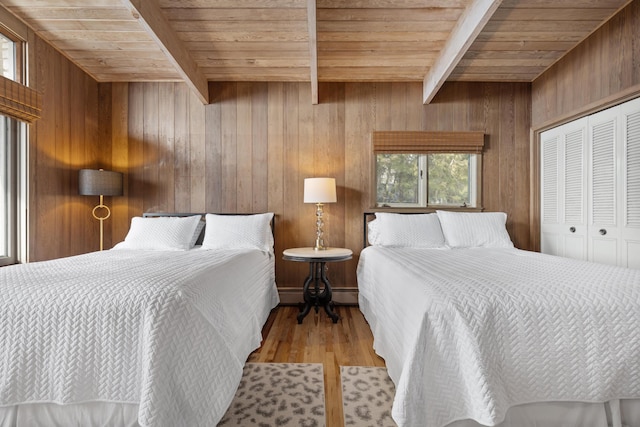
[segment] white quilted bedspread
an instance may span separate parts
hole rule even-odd
[[[262,326],[269,312],[278,302],[273,273],[273,255],[251,250],[235,251],[208,251],[195,249],[183,252],[132,251],[128,250],[107,251],[50,261],[0,268],[0,406],[32,402],[68,403],[94,401],[119,402],[139,404],[139,423],[143,426],[213,426],[222,417],[236,390],[248,354],[260,345]]]
[[[578,261],[512,249],[464,249],[448,250],[369,247],[362,252],[358,268],[360,305],[373,331],[375,350],[385,359],[389,373],[397,388],[392,414],[399,426],[440,427],[457,420],[471,419],[491,427],[502,421],[508,408],[518,404],[548,401],[573,401],[604,402],[612,399],[640,397],[640,271]]]

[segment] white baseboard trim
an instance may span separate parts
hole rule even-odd
[[[358,289],[353,287],[347,288],[336,288],[332,287],[332,301],[337,304],[348,305],[358,305]],[[302,287],[279,287],[278,291],[280,298],[280,304],[285,305],[295,305],[304,302],[302,294]]]

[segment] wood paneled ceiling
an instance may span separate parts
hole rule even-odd
[[[2,5],[99,82],[136,81],[186,81],[204,102],[208,102],[208,81],[311,81],[312,100],[317,103],[317,82],[424,81],[424,100],[429,103],[445,80],[530,82],[627,4],[628,0],[0,0]]]

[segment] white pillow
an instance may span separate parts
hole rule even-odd
[[[205,234],[201,249],[258,249],[267,252],[272,252],[274,244],[273,236],[270,224],[273,217],[273,213],[262,213],[264,214],[241,215],[226,215],[206,214],[206,223]]]
[[[367,223],[367,239],[370,245],[380,245],[379,228],[379,220],[373,219]]]
[[[377,226],[377,236],[374,234],[375,245],[394,247],[408,247],[437,248],[444,247],[445,241],[438,218],[437,214],[401,214],[380,212],[376,214],[376,223],[374,231]]]
[[[116,245],[113,249],[163,250],[187,250],[192,247],[191,243],[200,219],[199,215],[184,217],[133,217],[131,221],[131,227],[123,242]]]
[[[467,248],[480,247],[503,248],[510,248],[514,247],[505,226],[507,217],[506,213],[502,212],[472,213],[468,213],[444,211],[437,211],[445,238],[448,246],[452,248]]]

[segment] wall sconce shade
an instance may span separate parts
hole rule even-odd
[[[333,203],[337,202],[335,179],[333,178],[306,178],[304,181],[304,203]]]
[[[304,181],[304,203],[316,203],[316,238],[314,248],[316,251],[325,249],[323,238],[323,203],[333,203],[337,202],[335,179],[333,178],[306,178]]]
[[[100,226],[100,251],[103,251],[103,221],[110,217],[111,213],[110,209],[103,202],[103,196],[119,196],[123,194],[123,174],[118,172],[108,171],[101,169],[97,170],[87,169],[83,169],[79,171],[79,195],[99,196],[100,200],[99,204],[93,208],[92,214],[95,219],[99,220]],[[102,210],[103,216],[97,213]]]
[[[116,196],[121,196],[123,193],[123,174],[119,172],[101,170],[83,169],[79,171],[79,195]]]

